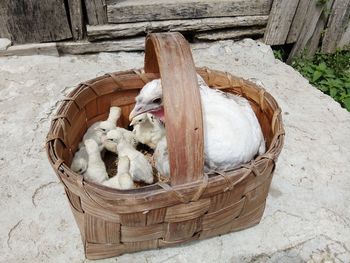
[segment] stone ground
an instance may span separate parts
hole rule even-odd
[[[229,41],[194,47],[194,58],[197,65],[229,72],[257,82],[273,94],[282,108],[286,134],[285,146],[279,159],[267,202],[266,210],[260,224],[250,229],[172,248],[128,254],[98,262],[146,262],[150,263],[171,262],[350,262],[350,114],[337,103],[310,85],[302,76],[287,65],[275,59],[269,46],[249,40],[234,43]],[[75,85],[82,81],[110,72],[142,66],[143,53],[102,53],[95,55],[54,57],[44,56],[35,56],[0,58],[0,179],[0,249],[1,253],[0,262],[86,262],[80,237],[61,185],[49,164],[44,149],[44,143],[50,121],[59,100]]]

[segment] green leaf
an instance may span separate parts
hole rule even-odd
[[[346,98],[343,100],[343,102],[345,107],[349,112],[350,110],[350,97]]]
[[[327,69],[327,65],[323,62],[319,64],[317,68],[319,69],[317,70],[324,71]]]
[[[329,87],[325,85],[321,85],[317,87],[321,90],[321,91],[326,92],[329,90]]]
[[[318,71],[316,71],[313,73],[312,82],[318,81],[317,80],[322,76],[322,72]]]
[[[334,98],[335,96],[336,98],[337,93],[337,89],[335,88],[330,88],[330,96]]]

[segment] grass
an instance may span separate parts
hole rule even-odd
[[[326,94],[329,95],[350,112],[350,50],[338,50],[333,54],[324,54],[317,52],[311,59],[303,55],[298,57],[292,62],[292,66],[301,73],[304,77],[308,79],[310,83]],[[274,53],[276,58],[283,58],[283,51],[277,50]]]

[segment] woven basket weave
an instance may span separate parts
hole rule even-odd
[[[277,158],[283,146],[284,134],[280,108],[272,96],[261,88],[252,83],[229,74],[204,68],[195,68],[189,46],[181,34],[177,33],[149,34],[146,40],[145,68],[108,74],[80,84],[68,96],[61,104],[56,115],[53,119],[47,138],[46,148],[49,160],[64,187],[84,243],[86,257],[90,259],[100,259],[119,255],[123,253],[169,246],[244,229],[258,224],[263,214],[265,203]],[[129,124],[128,117],[135,103],[134,99],[145,83],[160,77],[162,78],[168,147],[171,172],[170,185],[161,183],[131,190],[118,190],[95,184],[69,169],[75,151],[88,127],[96,121],[107,119],[110,106],[118,106],[122,108],[122,116],[118,122],[119,126],[125,127]],[[249,100],[259,120],[266,142],[267,152],[238,169],[217,174],[203,174],[203,135],[201,105],[196,75],[196,70],[210,86],[214,86],[223,91],[244,96]]]

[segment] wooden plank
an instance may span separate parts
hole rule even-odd
[[[307,43],[307,45],[305,51],[305,55],[310,57],[314,55],[319,48],[320,44],[320,41],[325,27],[327,23],[327,18],[328,18],[325,14],[321,16],[317,23],[314,31],[311,37]]]
[[[84,26],[83,17],[82,0],[70,0],[69,2],[68,0],[70,18],[71,24],[71,28],[73,37],[74,38],[72,39],[79,40],[83,39],[84,35]]]
[[[299,3],[289,31],[287,38],[286,43],[292,43],[296,42],[303,26],[305,21],[308,8],[309,5],[312,0],[299,0]]]
[[[294,57],[297,56],[307,49],[315,36],[314,33],[317,28],[317,25],[320,25],[319,19],[327,19],[321,16],[331,5],[334,0],[327,1],[326,5],[319,4],[319,0],[312,0],[309,4],[304,23],[296,43],[293,47],[289,56],[287,63],[291,63]],[[309,55],[313,55],[310,52]]]
[[[108,21],[107,16],[107,9],[106,5],[105,0],[85,0],[85,4],[87,15],[88,20],[88,24],[91,25],[107,24]]]
[[[347,26],[347,28],[342,36],[340,41],[339,42],[337,46],[339,48],[343,48],[349,45],[350,45],[350,19],[349,22]]]
[[[0,38],[6,38],[11,39],[11,34],[8,30],[7,26],[7,6],[4,1],[0,1]]]
[[[264,35],[265,29],[266,28],[251,28],[247,28],[235,29],[231,29],[215,31],[211,31],[200,33],[195,35],[195,39],[199,40],[212,41],[230,39],[240,39],[248,37],[255,38],[253,37],[258,38]]]
[[[56,41],[70,38],[72,37],[64,4],[64,0],[17,0],[19,1],[2,0],[0,3],[0,36],[9,37],[14,44],[23,43],[45,42]]]
[[[139,37],[137,38],[132,38],[123,40],[113,41],[90,42],[88,41],[73,41],[45,43],[29,44],[11,46],[6,50],[0,52],[0,57],[11,56],[44,55],[60,56],[58,54],[82,54],[104,52],[132,51],[144,51],[144,37]]]
[[[107,14],[109,23],[123,23],[128,22],[151,21],[177,19],[190,19],[212,17],[238,16],[259,15],[268,15],[271,7],[272,0],[204,0],[200,1],[190,0],[180,0],[176,1],[170,0],[130,0],[126,1],[110,0],[107,3]]]
[[[130,51],[144,51],[144,37],[140,37],[138,38],[132,38],[123,40],[113,41],[91,42],[87,41],[71,42],[61,42],[57,43],[57,46],[59,53],[70,54],[82,54],[102,52]]]
[[[122,24],[113,24],[93,26],[87,26],[87,36],[90,41],[94,41],[104,39],[113,39],[127,36],[144,35],[151,32],[177,31],[180,32],[199,32],[208,30],[229,28],[243,26],[263,26],[267,24],[268,16],[243,16],[238,17],[231,17],[211,18],[197,19],[175,20],[159,21],[141,22]]]
[[[341,39],[346,29],[347,23],[349,22],[350,8],[350,0],[335,0],[332,8],[330,16],[322,43],[321,51],[327,53],[331,53],[336,51],[337,45]]]
[[[273,3],[268,22],[264,37],[264,43],[271,45],[281,45],[285,44],[297,7],[300,0],[275,0]]]
[[[58,51],[56,45],[56,43],[40,43],[36,44],[31,44],[17,45],[9,47],[7,50],[1,51],[0,52],[0,57],[11,56],[21,56],[38,55],[42,55],[59,56]]]

